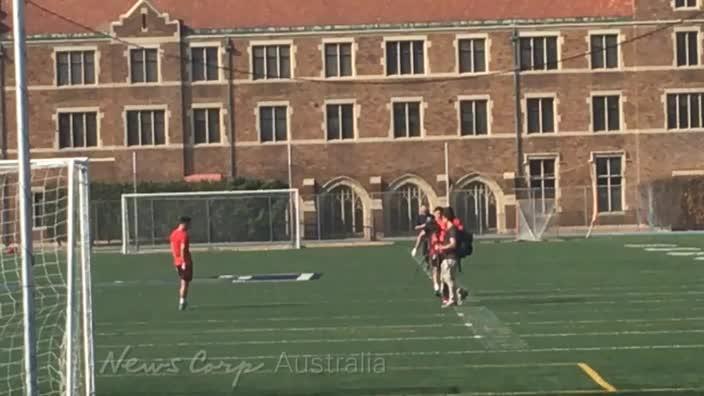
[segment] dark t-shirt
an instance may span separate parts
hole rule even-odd
[[[446,245],[450,243],[452,237],[455,239],[456,246],[458,242],[457,229],[454,225],[447,229],[445,233],[445,237],[444,244]],[[444,251],[444,257],[447,259],[451,259],[458,260],[457,251],[457,245],[456,247]]]
[[[429,220],[432,220],[432,216],[422,214],[418,216],[416,224],[418,226],[427,224]]]

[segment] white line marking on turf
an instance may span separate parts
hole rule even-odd
[[[704,252],[698,251],[686,251],[680,252],[677,251],[673,252],[668,252],[667,255],[672,256],[680,257],[693,256],[697,256],[704,255]]]
[[[450,340],[473,339],[480,339],[481,336],[472,335],[470,336],[440,336],[404,337],[355,338],[335,339],[310,339],[288,340],[272,340],[250,341],[225,341],[196,343],[192,342],[172,343],[167,344],[145,343],[132,345],[132,347],[149,348],[164,346],[177,346],[181,347],[211,345],[219,346],[232,345],[268,345],[291,344],[317,344],[336,343],[371,342],[396,342],[419,341],[435,341]],[[95,346],[102,349],[111,348],[122,348],[125,344],[99,344]]]
[[[702,250],[700,248],[688,247],[672,247],[668,248],[646,248],[645,251],[652,252],[664,252],[683,251],[698,251]]]
[[[520,321],[510,322],[511,321],[505,323],[515,325],[548,325],[571,324],[595,324],[628,323],[646,323],[669,322],[704,321],[704,316],[699,316],[697,317],[667,318],[645,319],[616,319],[610,320],[606,319],[592,320],[565,320],[543,321],[528,321],[524,322]]]
[[[695,260],[702,261],[704,261],[704,256],[700,256],[702,257],[696,257]]]
[[[689,329],[685,330],[639,330],[617,331],[591,332],[552,333],[521,334],[521,337],[530,338],[562,337],[573,337],[596,336],[615,336],[638,335],[652,335],[675,334],[700,334],[704,333],[704,329]]]
[[[675,247],[678,245],[672,244],[627,244],[623,247],[630,248],[656,248],[661,247],[659,248],[668,247]]]
[[[339,331],[343,330],[350,331],[355,331],[365,329],[384,329],[389,330],[400,329],[398,330],[457,327],[465,325],[460,324],[454,324],[436,323],[434,324],[385,325],[351,326],[321,327],[298,327],[250,328],[213,328],[202,330],[198,330],[196,334],[190,329],[171,329],[167,330],[161,329],[154,329],[154,331],[114,332],[109,332],[95,333],[99,336],[127,336],[153,334],[157,335],[172,334],[191,334],[195,336],[202,334],[210,334],[223,333],[227,334],[246,333],[286,332],[305,332],[328,331]]]
[[[314,273],[304,273],[298,276],[297,281],[308,281],[312,279],[315,275]]]
[[[637,345],[615,346],[575,347],[535,348],[518,350],[510,349],[503,349],[487,350],[483,349],[469,350],[419,351],[385,352],[365,352],[368,356],[379,357],[438,357],[470,355],[517,354],[550,353],[596,352],[609,351],[676,350],[704,349],[704,344],[673,344],[671,345]],[[208,361],[236,361],[276,360],[281,358],[281,353],[273,355],[223,356],[208,356]],[[332,358],[354,356],[359,357],[359,353],[336,353],[314,354],[303,354],[287,353],[286,356],[290,359],[306,359],[320,357],[334,357]],[[193,356],[178,356],[176,357],[152,358],[143,360],[154,362],[170,361],[176,359],[184,360],[193,358]],[[103,364],[111,360],[98,360],[95,364]],[[165,347],[172,347],[174,344],[161,344]],[[124,345],[119,345],[120,351],[124,350]]]

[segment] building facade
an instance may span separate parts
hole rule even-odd
[[[136,174],[141,181],[181,180],[187,177],[257,177],[284,180],[301,191],[307,234],[369,235],[407,233],[418,205],[452,204],[478,233],[514,231],[524,202],[530,202],[532,212],[551,211],[544,205],[554,205],[564,226],[587,226],[596,212],[600,226],[641,224],[649,203],[643,187],[654,181],[704,172],[704,69],[703,0],[595,0],[584,2],[537,0],[455,0],[443,5],[427,0],[358,1],[354,2],[310,0],[303,6],[284,0],[239,1],[113,0],[98,7],[84,0],[27,2],[28,66],[31,144],[33,157],[89,156],[93,180],[127,182]],[[15,156],[15,90],[8,8],[5,19],[2,114],[3,156]]]

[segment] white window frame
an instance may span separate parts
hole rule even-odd
[[[611,134],[625,131],[624,110],[624,99],[622,91],[591,91],[588,103],[590,115],[590,131],[597,134]],[[611,96],[618,96],[619,110],[619,130],[608,130],[608,108],[606,109],[605,120],[607,129],[600,131],[596,131],[594,121],[595,117],[593,104],[595,97],[608,97]]]
[[[562,212],[561,201],[560,176],[560,165],[561,157],[559,153],[545,152],[547,153],[538,153],[524,154],[524,170],[526,185],[530,188],[531,177],[530,168],[530,160],[538,160],[542,161],[549,160],[554,160],[554,175],[555,185],[554,190],[555,207],[557,212]],[[544,195],[544,187],[541,186],[541,191],[542,189]],[[544,168],[540,170],[544,172]]]
[[[69,46],[67,47],[54,47],[52,56],[54,63],[54,78],[53,85],[60,89],[64,89],[74,87],[85,87],[96,86],[99,84],[100,68],[100,52],[97,46]],[[58,72],[58,57],[59,53],[69,52],[85,52],[88,51],[92,51],[94,55],[94,83],[88,83],[59,85]],[[69,61],[69,79],[72,71],[70,69],[71,65]],[[83,66],[85,71],[85,59],[83,59]]]
[[[250,41],[248,49],[249,55],[249,63],[248,68],[250,72],[249,75],[249,81],[260,83],[283,82],[288,82],[296,78],[295,70],[296,60],[296,48],[293,40],[259,40],[257,41]],[[267,75],[267,61],[266,50],[265,52],[264,77],[259,79],[255,79],[254,60],[254,48],[262,46],[264,47],[273,46],[289,46],[290,65],[289,78],[269,78]],[[277,50],[277,60],[280,65],[280,51]]]
[[[43,187],[31,187],[32,201],[32,209],[31,207],[32,215],[32,231],[44,231],[49,227],[45,224],[40,225],[42,226],[37,226],[37,218],[35,214],[35,198],[36,194],[42,194],[41,204],[42,210],[42,220],[46,215],[46,189]]]
[[[258,102],[255,108],[256,125],[257,141],[259,144],[266,145],[288,144],[292,139],[291,120],[293,112],[289,101],[267,101],[263,102]],[[273,141],[262,141],[261,127],[260,110],[263,107],[286,107],[286,140],[276,140],[276,130],[273,134]]]
[[[101,121],[104,116],[99,107],[71,107],[69,108],[57,108],[52,118],[55,124],[56,132],[54,142],[54,149],[58,151],[79,151],[94,150],[103,147],[101,133]],[[76,113],[96,113],[96,146],[90,147],[76,147],[60,148],[60,125],[59,123],[61,114],[73,114]],[[71,140],[73,140],[72,133],[71,135]]]
[[[455,61],[456,74],[461,75],[482,75],[490,73],[491,44],[491,40],[488,34],[458,34],[455,38],[454,43],[456,62]],[[472,72],[461,72],[460,41],[464,40],[484,40],[485,46],[484,50],[485,52],[485,70],[482,72],[475,72],[474,58],[472,58]],[[472,44],[472,56],[474,56],[474,44]]]
[[[124,138],[124,146],[129,149],[150,148],[158,148],[168,146],[170,145],[169,124],[170,113],[167,105],[132,105],[130,106],[125,106],[123,110]],[[142,144],[130,146],[128,144],[128,136],[129,132],[128,127],[128,111],[164,111],[164,145],[158,145],[155,144],[147,145]],[[141,121],[139,135],[141,141]],[[152,129],[154,129],[154,124],[152,121]],[[155,141],[154,136],[152,136],[152,140]],[[152,135],[154,135],[154,131],[152,131]]]
[[[324,120],[322,128],[324,135],[323,134],[324,140],[328,143],[336,143],[356,141],[359,139],[358,126],[359,108],[356,99],[331,99],[329,100],[325,100],[324,105]],[[327,130],[328,120],[327,105],[352,105],[353,111],[352,118],[353,116],[353,137],[350,139],[329,139]],[[340,117],[340,124],[342,124],[342,120]]]
[[[387,78],[415,78],[427,76],[431,74],[429,57],[428,51],[430,47],[430,43],[427,36],[423,35],[410,35],[408,36],[384,36],[382,43],[382,57],[383,75]],[[420,73],[400,74],[401,64],[401,55],[398,50],[397,63],[399,73],[391,75],[387,73],[387,44],[391,42],[412,42],[415,41],[423,41],[423,62],[424,72]],[[411,66],[413,69],[414,61],[414,51],[411,51]]]
[[[704,87],[700,88],[680,89],[666,90],[663,95],[662,98],[664,113],[664,130],[670,133],[685,132],[697,132],[704,131],[704,111],[700,111],[700,118],[703,125],[698,128],[691,128],[693,127],[683,128],[679,128],[679,113],[680,109],[679,104],[679,100],[678,98],[677,113],[676,115],[678,127],[674,129],[669,129],[668,124],[668,103],[667,99],[669,95],[677,95],[688,94],[686,95],[697,94],[704,95]],[[700,107],[704,107],[704,103],[702,103]],[[691,113],[691,109],[688,104],[688,108]],[[689,118],[691,119],[691,114]]]
[[[188,68],[187,66],[189,81],[193,84],[208,84],[219,83],[223,81],[223,49],[220,42],[189,42],[189,55]],[[211,48],[216,48],[217,54],[217,79],[213,80],[207,80],[207,51],[204,51],[204,62],[205,80],[194,80],[193,67],[193,49],[203,50]]]
[[[222,103],[193,103],[189,113],[191,130],[190,143],[197,147],[206,146],[219,146],[226,145],[229,141],[227,138],[227,134],[225,130],[225,125],[224,120],[226,115],[226,111]],[[219,114],[220,142],[216,142],[196,143],[195,140],[196,135],[195,122],[195,110],[218,110]],[[209,122],[209,117],[206,117],[206,122],[207,126],[206,135],[209,139],[209,131],[210,127]]]
[[[392,97],[389,105],[390,123],[389,133],[388,137],[392,140],[396,141],[411,140],[416,140],[425,138],[426,134],[425,127],[425,116],[424,116],[426,104],[423,97]],[[406,107],[406,137],[395,137],[394,130],[394,104],[399,103],[409,103],[411,102],[417,102],[419,105],[420,136],[416,137],[412,137],[408,136],[409,129],[408,120],[409,120],[408,113],[408,107]]]
[[[676,0],[671,0],[671,7],[676,11],[687,11],[696,10],[700,9],[701,5],[701,0],[695,0],[695,5],[693,6],[689,6],[677,7],[676,4]]]
[[[558,116],[559,102],[557,97],[557,93],[526,93],[522,101],[523,111],[523,134],[529,137],[534,136],[552,136],[558,134],[560,130],[559,125],[560,117]],[[553,99],[553,112],[554,132],[542,132],[542,126],[543,122],[542,115],[542,101],[541,104],[540,121],[541,131],[529,133],[528,130],[528,99]]]
[[[323,38],[320,48],[322,59],[322,64],[321,77],[329,80],[337,79],[341,80],[354,78],[357,76],[356,67],[356,54],[358,47],[356,40],[353,38]],[[326,75],[327,67],[327,59],[325,49],[328,44],[351,44],[351,76],[340,76],[341,65],[340,60],[339,45],[338,48],[338,75],[329,77]]]
[[[492,118],[493,103],[490,95],[459,95],[455,104],[457,117],[457,136],[470,139],[485,138],[492,135],[492,130],[493,116]],[[474,135],[462,135],[462,118],[461,103],[467,101],[487,101],[487,133],[482,135],[472,134]]]
[[[160,45],[142,45],[138,46],[131,46],[127,48],[126,54],[128,69],[127,83],[134,86],[147,85],[153,85],[162,83],[163,80],[162,75],[162,50]],[[157,80],[152,82],[133,82],[132,79],[133,72],[132,67],[132,59],[131,54],[133,50],[157,50]],[[145,81],[146,79],[146,57],[145,55],[144,62],[145,67],[144,71]]]
[[[594,179],[592,182],[592,187],[597,195],[597,206],[595,209],[599,216],[603,216],[624,215],[629,210],[626,199],[627,184],[626,177],[626,165],[627,160],[626,153],[622,151],[596,151],[591,153],[591,166],[593,167]],[[597,158],[614,158],[619,156],[621,159],[621,211],[600,212],[598,206],[598,181],[599,177],[597,169]],[[611,186],[609,180],[609,196],[611,193]],[[611,201],[609,198],[609,206],[611,205]]]
[[[562,50],[564,43],[564,37],[560,31],[536,31],[532,32],[521,32],[519,35],[519,62],[520,60],[520,39],[525,38],[554,37],[556,38],[557,52],[556,62],[557,61],[556,69],[532,70],[534,69],[526,70],[521,70],[521,73],[553,73],[561,71],[563,69],[562,64]],[[547,50],[546,48],[543,59],[546,65],[548,60],[547,55]]]
[[[622,71],[624,67],[624,57],[621,43],[625,41],[625,35],[621,30],[615,29],[610,30],[590,30],[587,35],[587,44],[589,51],[588,59],[590,70],[596,72]],[[591,54],[593,50],[591,47],[591,40],[592,36],[605,36],[608,35],[616,35],[618,44],[617,49],[617,68],[609,68],[605,67],[596,69],[592,63]],[[606,51],[604,54],[604,64],[606,64]]]
[[[702,59],[703,55],[702,52],[704,48],[702,42],[704,38],[702,35],[702,30],[700,27],[690,26],[685,27],[675,27],[672,32],[673,52],[673,65],[676,69],[699,68],[703,67]],[[678,65],[677,36],[678,33],[696,33],[697,37],[697,63],[693,65]],[[690,60],[689,47],[687,44],[686,48],[688,61]]]

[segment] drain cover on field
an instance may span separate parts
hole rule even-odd
[[[221,275],[216,278],[223,280],[230,280],[234,283],[266,282],[288,282],[309,281],[318,279],[323,275],[320,273],[286,273],[282,274],[265,274],[243,275]]]

